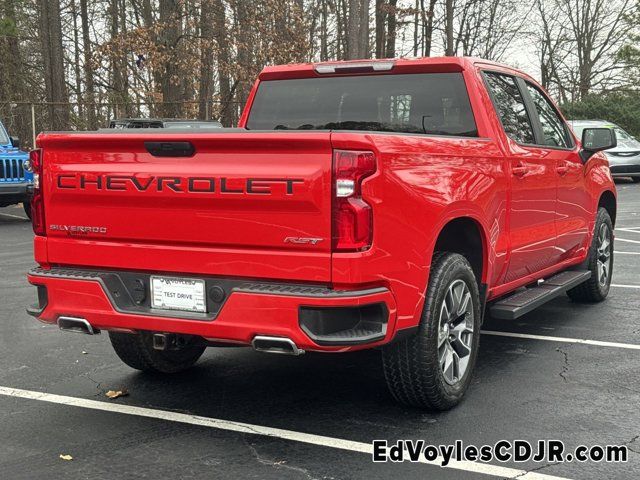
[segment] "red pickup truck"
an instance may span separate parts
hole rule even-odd
[[[616,145],[611,129],[585,129],[579,142],[553,103],[531,77],[505,66],[471,58],[426,58],[291,65],[264,68],[255,84],[237,129],[108,131],[40,134],[30,161],[37,178],[32,208],[37,268],[28,274],[29,282],[37,287],[38,301],[27,310],[43,322],[57,324],[61,329],[91,334],[107,331],[117,355],[132,368],[170,373],[193,366],[207,346],[237,345],[271,353],[339,352],[381,347],[385,375],[392,395],[402,403],[437,410],[449,409],[460,401],[469,384],[478,349],[480,330],[485,309],[498,318],[515,318],[565,292],[575,301],[597,302],[606,298],[611,281],[616,192],[603,151]]]

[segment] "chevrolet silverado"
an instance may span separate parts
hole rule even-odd
[[[307,351],[336,353],[379,347],[387,383],[393,397],[403,404],[436,410],[450,409],[461,400],[472,378],[484,313],[513,320],[565,292],[576,302],[601,302],[608,294],[612,274],[616,192],[603,150],[617,145],[612,129],[585,128],[579,141],[542,88],[529,76],[506,66],[471,58],[425,58],[269,66],[260,73],[236,129],[171,130],[143,129],[73,133],[53,132],[40,134],[30,162],[37,179],[32,206],[35,258],[39,266],[27,275],[39,299],[27,312],[63,330],[91,334],[106,331],[118,357],[137,370],[176,373],[193,365],[208,346],[251,346],[258,351],[299,355]]]

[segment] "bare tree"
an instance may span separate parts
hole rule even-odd
[[[376,58],[381,58],[385,56],[386,38],[386,0],[376,0],[375,5],[375,54]]]
[[[541,84],[548,91],[555,90],[562,102],[567,101],[566,90],[566,85],[562,82],[560,70],[566,61],[569,47],[566,26],[562,20],[557,4],[540,0],[536,0],[536,8],[539,16],[539,20],[534,39],[537,46],[538,61],[540,66]]]
[[[40,33],[46,97],[51,128],[55,130],[65,130],[69,128],[69,116],[68,97],[63,59],[63,52],[60,7],[58,0],[39,0]]]
[[[454,44],[453,55],[473,56],[498,61],[502,60],[508,50],[512,45],[517,36],[521,35],[531,16],[532,7],[523,6],[519,0],[467,0],[458,4],[455,21],[458,27]]]
[[[391,58],[395,57],[396,43],[397,12],[397,0],[389,0],[388,4],[387,21],[386,43],[385,52],[386,57]]]
[[[164,71],[162,77],[161,87],[164,105],[164,116],[171,117],[179,118],[182,114],[182,106],[180,102],[183,99],[179,88],[181,75],[177,61],[179,45],[182,33],[181,13],[182,3],[178,0],[159,0],[160,9],[159,7],[160,22],[162,26],[160,37],[160,41],[166,56],[164,62]]]
[[[204,119],[209,117],[209,102],[212,96],[213,82],[213,59],[214,55],[213,48],[214,24],[213,13],[213,0],[202,0],[200,8],[200,20],[199,29],[201,46],[200,51],[200,64],[199,87],[198,95],[199,101],[199,118]]]
[[[425,7],[424,0],[421,0],[421,10],[423,25],[422,55],[427,57],[431,56],[433,38],[435,9],[437,0],[429,0],[428,8],[426,10]]]
[[[230,60],[229,45],[228,39],[226,33],[226,11],[222,0],[214,0],[214,12],[215,36],[218,53],[218,72],[219,94],[220,105],[219,118],[223,125],[228,127],[233,126],[236,122],[236,110],[232,107],[233,95],[229,75],[229,64]]]
[[[453,34],[454,28],[453,24],[454,20],[454,11],[453,0],[445,0],[445,25],[446,39],[445,46],[446,44],[445,56],[454,56],[454,36]]]
[[[628,81],[622,77],[624,63],[618,61],[618,55],[628,38],[633,27],[626,19],[638,11],[639,4],[633,0],[537,0],[536,7],[538,18],[534,35],[541,71],[541,81],[544,86],[554,91],[562,102],[572,101],[584,99],[594,88],[600,91]]]
[[[369,49],[369,0],[349,0],[348,7],[347,51],[347,59],[369,58],[370,54]]]
[[[630,14],[633,5],[632,0],[613,1],[609,0],[556,0],[560,10],[567,22],[573,44],[577,73],[577,96],[580,100],[590,93],[593,87],[609,80],[617,72],[622,71],[622,66],[616,62],[616,54],[621,47],[630,30],[630,26],[624,21],[626,15]]]
[[[92,48],[89,27],[89,17],[88,13],[87,0],[80,0],[80,9],[82,36],[82,46],[84,65],[83,63],[84,83],[85,91],[82,100],[86,102],[85,107],[87,114],[87,125],[89,129],[93,130],[97,128],[96,110],[94,105],[95,99],[95,93],[92,63]]]

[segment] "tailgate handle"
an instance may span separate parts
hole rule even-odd
[[[181,141],[147,142],[144,143],[147,150],[150,154],[156,157],[189,157],[193,156],[195,152],[195,147],[189,142]]]

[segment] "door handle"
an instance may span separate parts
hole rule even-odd
[[[512,173],[513,175],[518,177],[522,177],[527,173],[528,169],[523,163],[518,163],[518,164],[512,167]]]
[[[194,155],[195,149],[191,142],[179,141],[162,141],[158,142],[146,141],[144,143],[145,147],[150,154],[156,157],[190,157]]]
[[[566,162],[561,163],[563,164],[558,165],[556,169],[557,173],[561,176],[564,176],[569,170],[569,168]]]

